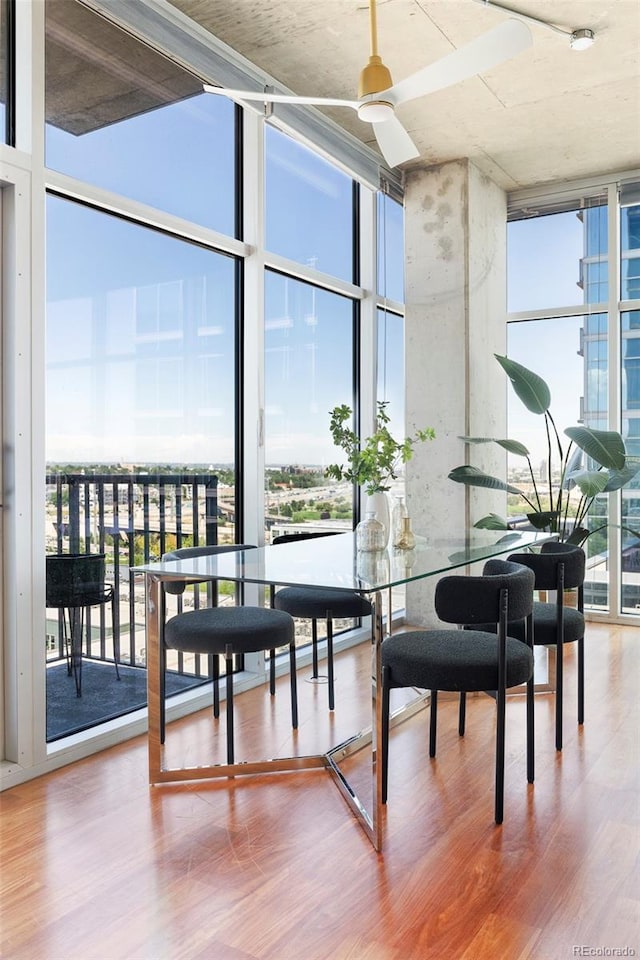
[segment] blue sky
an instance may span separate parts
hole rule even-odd
[[[230,463],[234,455],[234,261],[204,248],[52,196],[48,202],[47,457],[53,461],[89,461]],[[48,127],[47,162],[52,168],[226,233],[233,233],[232,105],[223,99],[202,95],[78,137]],[[328,430],[329,410],[338,403],[352,403],[352,309],[348,299],[275,274],[266,274],[265,378],[267,463],[327,463],[336,456]],[[351,181],[345,174],[276,130],[266,128],[266,243],[269,250],[346,280],[352,280]],[[512,224],[509,229],[509,303],[512,311],[583,302],[577,280],[583,240],[582,225],[573,213]],[[561,425],[576,422],[582,385],[582,360],[577,356],[579,319],[510,326],[509,354],[548,379]],[[389,400],[394,425],[402,418],[403,361],[398,319],[381,315],[379,395]],[[386,254],[381,260],[380,291],[396,301],[402,298],[402,220],[399,206],[385,199],[380,219]],[[514,407],[510,435],[531,443],[541,430]]]

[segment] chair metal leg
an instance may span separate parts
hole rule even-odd
[[[495,782],[495,822],[500,825],[503,821],[504,803],[504,779],[506,702],[505,689],[498,689],[496,700],[497,712],[496,735],[496,759]]]
[[[159,690],[160,712],[160,742],[162,745],[165,741],[166,723],[166,705],[165,701],[166,691],[166,648],[163,642],[159,644]]]
[[[534,727],[534,708],[535,686],[533,675],[527,683],[526,701],[526,718],[527,730],[526,734],[527,740],[527,779],[529,783],[533,783],[535,774],[535,750]]]
[[[213,699],[213,712],[215,719],[219,718],[220,712],[219,682],[220,676],[220,663],[218,654],[214,654],[212,658]]]
[[[71,665],[75,683],[76,691],[76,695],[78,698],[82,696],[82,646],[83,624],[83,608],[75,608],[69,609],[70,621],[70,633]]]
[[[273,647],[269,652],[269,683],[270,695],[274,696],[276,691],[276,651]],[[275,609],[275,593],[276,595],[275,585],[270,585],[270,608]]]
[[[115,593],[112,593],[111,601],[112,611],[112,631],[114,651],[114,656],[116,676],[118,681],[121,679],[119,672],[120,648],[120,640],[119,617],[118,617]]]
[[[584,637],[578,639],[578,660],[577,664],[578,680],[578,724],[582,725],[584,722]]]
[[[382,723],[380,753],[380,761],[382,765],[381,775],[382,783],[382,803],[386,805],[388,792],[388,762],[389,740],[389,717],[390,695],[390,685],[389,668],[385,666],[382,670]]]
[[[327,619],[327,655],[328,677],[328,692],[329,710],[334,710],[335,706],[334,677],[333,639],[333,630],[332,617],[329,612]]]
[[[532,673],[526,685],[526,725],[527,747],[527,779],[529,783],[533,783],[535,773],[534,708],[535,687],[534,668],[532,665]],[[534,655],[534,629],[533,612],[526,619],[526,628],[527,644],[531,652],[533,659]]]
[[[67,669],[67,677],[72,675],[71,653],[70,640],[69,634],[70,632],[70,612],[65,608],[59,609],[59,625],[61,616],[64,650]],[[69,628],[68,625],[68,618],[69,620]]]
[[[160,744],[165,743],[166,723],[166,718],[165,714],[166,710],[165,698],[166,694],[166,649],[164,637],[164,631],[166,619],[166,596],[164,588],[160,583],[158,600],[159,604],[159,632],[158,643],[159,655],[158,659],[159,675],[158,681],[159,697],[159,722]]]
[[[270,695],[274,696],[276,691],[276,652],[275,648],[271,648],[269,655],[269,683]]]
[[[298,712],[297,689],[297,676],[296,653],[295,641],[290,642],[290,679],[291,701],[291,707],[292,725],[293,729],[298,729]]]
[[[225,652],[226,674],[226,692],[227,696],[226,709],[227,745],[227,764],[234,764],[234,716],[233,693],[233,652],[231,646],[227,644]]]
[[[459,712],[459,736],[463,737],[465,733],[466,715],[466,691],[460,691]]]
[[[555,744],[558,751],[562,751],[563,741],[563,658],[563,645],[561,640],[557,645],[556,652],[556,680],[555,723],[556,729]]]
[[[313,618],[311,622],[312,636],[312,678],[317,679],[319,675],[318,670],[318,647],[317,624],[317,620]]]
[[[429,741],[429,754],[430,758],[434,758],[436,754],[437,711],[438,691],[431,689],[430,718]]]

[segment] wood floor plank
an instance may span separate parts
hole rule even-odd
[[[575,657],[571,650],[566,657],[565,745],[561,755],[555,751],[553,695],[536,696],[536,783],[526,783],[524,699],[508,698],[505,821],[500,828],[493,823],[494,703],[485,697],[470,698],[465,738],[458,738],[456,699],[440,704],[437,758],[428,758],[426,712],[396,727],[391,736],[389,802],[384,815],[384,853],[376,854],[327,773],[321,770],[148,787],[144,736],[0,794],[0,957],[9,960],[566,960],[578,945],[640,951],[638,723],[638,662],[640,630],[589,624],[586,641],[587,686],[585,727],[576,724]],[[237,697],[238,749],[258,755],[322,750],[366,723],[370,710],[370,649],[366,646],[337,657],[337,706],[333,716],[327,710],[325,689],[300,681],[301,727],[296,735],[290,729],[287,680],[283,677],[274,700],[261,690]],[[169,725],[167,753],[204,763],[224,749],[224,718],[215,724],[209,710]],[[366,784],[366,757],[351,757],[349,774]]]

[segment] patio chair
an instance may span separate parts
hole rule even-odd
[[[74,676],[77,697],[82,696],[82,646],[85,609],[92,606],[103,606],[111,602],[112,614],[112,628],[116,677],[120,679],[118,664],[120,656],[119,631],[114,589],[112,585],[105,582],[105,554],[62,554],[46,556],[46,607],[61,611],[64,645],[67,661],[68,674]]]

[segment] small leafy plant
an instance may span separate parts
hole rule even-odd
[[[330,411],[330,431],[335,445],[343,450],[347,457],[348,465],[330,464],[324,471],[325,477],[337,480],[346,480],[364,487],[368,495],[390,489],[391,481],[397,479],[396,468],[412,459],[415,443],[435,439],[435,430],[430,427],[423,430],[417,430],[414,436],[398,441],[389,432],[390,418],[386,410],[388,403],[379,401],[377,406],[376,429],[372,435],[361,441],[358,435],[348,426],[352,417],[352,409],[346,405],[338,405]]]
[[[564,430],[568,443],[561,438],[549,408],[551,401],[550,390],[543,379],[520,364],[504,356],[494,355],[507,375],[516,394],[530,412],[543,417],[548,456],[545,489],[539,490],[527,447],[518,441],[508,439],[461,437],[465,442],[472,444],[496,443],[510,454],[526,458],[533,492],[530,496],[520,489],[469,465],[456,466],[449,474],[449,479],[467,485],[501,490],[520,496],[531,510],[526,517],[536,529],[557,533],[562,541],[574,544],[582,544],[593,531],[586,527],[587,516],[596,496],[623,488],[640,471],[640,459],[627,455],[623,439],[617,431],[603,431],[581,426],[570,427]],[[475,527],[498,530],[509,529],[509,521],[493,513],[475,522]],[[583,454],[596,464],[596,469],[583,469]],[[572,491],[577,493],[577,504],[574,496],[575,514],[569,512]],[[553,463],[559,466],[559,479],[554,483]]]

